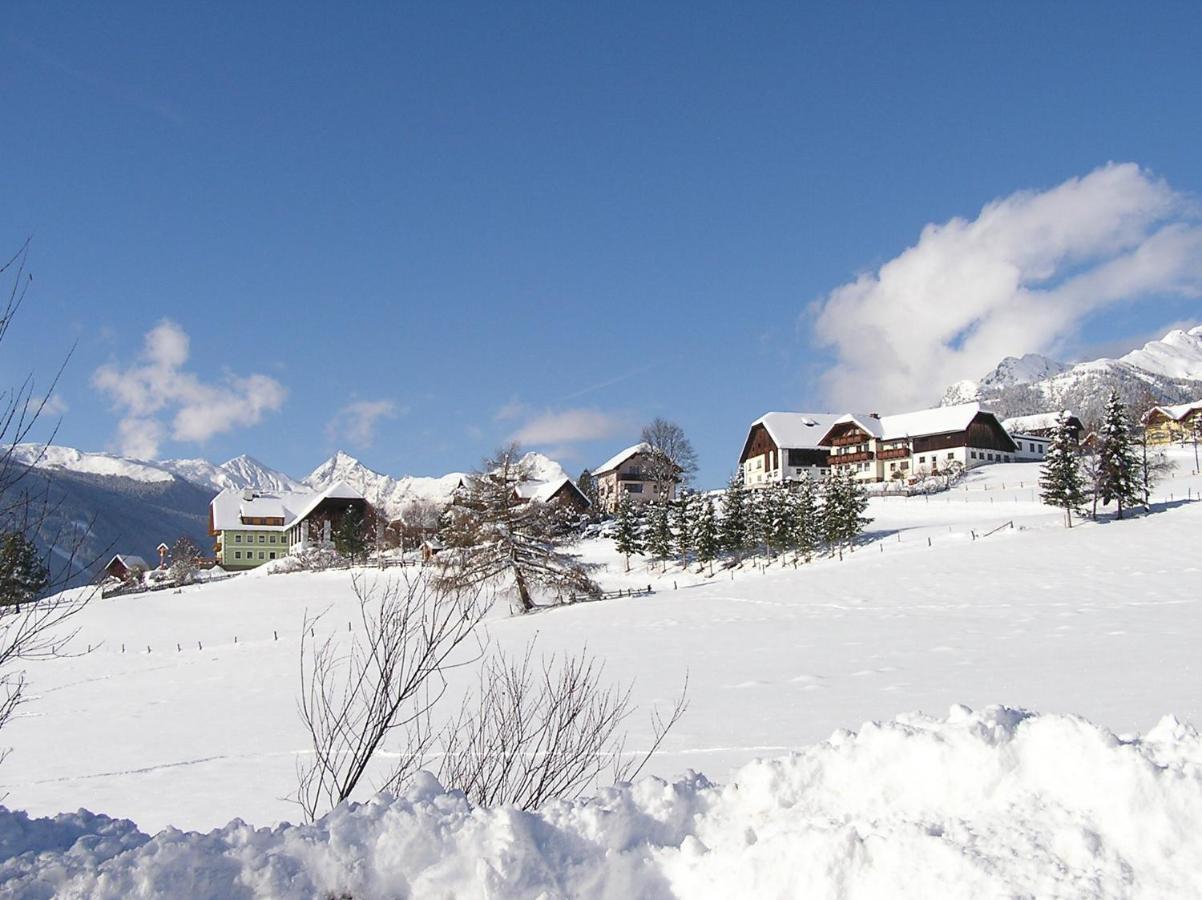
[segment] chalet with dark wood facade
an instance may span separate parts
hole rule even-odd
[[[824,413],[770,412],[751,423],[739,461],[744,485],[752,489],[804,478],[819,478],[828,473],[828,451],[820,443],[831,427],[842,417],[838,414]]]
[[[547,503],[558,503],[561,508],[582,514],[587,513],[591,505],[589,500],[570,478],[565,477],[551,481],[532,481],[521,484],[515,490],[519,499]]]
[[[1194,402],[1172,406],[1157,406],[1148,411],[1143,418],[1144,432],[1148,443],[1154,445],[1163,445],[1191,440],[1202,432],[1202,399]]]
[[[1016,459],[1017,446],[995,415],[982,409],[977,402],[888,416],[851,414],[840,417],[819,441],[821,445],[829,448],[828,466],[838,471],[851,473],[857,480],[868,481],[900,480],[942,472],[957,466],[969,468],[988,462],[1010,462]]]

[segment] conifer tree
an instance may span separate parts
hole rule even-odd
[[[765,504],[764,523],[765,541],[770,557],[791,547],[794,529],[793,504],[794,497],[789,487],[782,483],[777,483],[765,489]]]
[[[1042,499],[1046,504],[1064,509],[1066,526],[1071,527],[1073,510],[1079,510],[1085,502],[1085,492],[1072,431],[1063,413],[1058,420],[1055,432],[1042,469],[1040,483]]]
[[[754,553],[767,552],[769,521],[769,509],[770,505],[766,496],[767,488],[758,488],[751,491],[748,498],[747,511],[746,544]]]
[[[712,563],[719,551],[719,535],[713,506],[710,500],[707,498],[700,502],[697,517],[695,542],[697,559],[701,565],[710,564],[710,571],[712,576],[713,570]]]
[[[731,478],[722,500],[722,519],[720,525],[720,544],[724,551],[734,554],[739,561],[747,546],[748,506],[747,492],[744,487],[740,468]]]
[[[669,516],[669,507],[666,500],[657,503],[653,506],[647,519],[646,539],[645,543],[647,551],[651,558],[661,563],[661,568],[666,570],[666,561],[672,553],[673,536]]]
[[[695,527],[695,500],[692,494],[683,497],[674,504],[672,528],[674,536],[677,558],[685,565],[694,549]]]
[[[588,514],[592,518],[599,516],[601,512],[600,500],[597,489],[596,480],[589,469],[585,468],[580,474],[575,485],[588,500],[590,504]]]
[[[796,552],[805,562],[809,562],[822,543],[822,525],[816,485],[808,476],[799,481],[792,512],[793,520],[792,524],[793,532],[791,543]]]
[[[842,559],[843,547],[849,548],[872,520],[865,516],[868,504],[867,489],[849,472],[832,472],[824,482],[822,519],[824,538],[829,545],[836,549]]]
[[[1099,437],[1100,496],[1103,504],[1115,502],[1117,506],[1117,518],[1122,519],[1124,508],[1139,503],[1138,464],[1132,444],[1125,408],[1117,391],[1112,390],[1107,402]]]
[[[0,545],[0,606],[12,606],[30,602],[47,587],[50,573],[33,543],[20,531],[12,531],[5,534]]]
[[[625,557],[626,571],[630,571],[630,556],[635,555],[642,555],[644,551],[641,529],[641,524],[633,502],[627,494],[623,494],[618,504],[617,513],[615,540],[616,549]]]

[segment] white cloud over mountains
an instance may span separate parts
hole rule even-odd
[[[1133,163],[1108,165],[1044,191],[1021,191],[987,204],[974,220],[958,218],[924,227],[917,243],[877,269],[835,289],[814,307],[816,339],[835,350],[836,363],[824,376],[823,390],[831,407],[889,411],[935,403],[948,383],[985,374],[1005,356],[1033,352],[1054,354],[1070,341],[1084,320],[1119,302],[1150,302],[1165,296],[1202,294],[1202,229],[1193,202]]]
[[[408,408],[399,408],[394,401],[386,399],[379,400],[355,400],[343,406],[326,426],[327,437],[337,442],[343,442],[358,448],[370,447],[374,442],[376,429],[381,420],[394,418],[408,412]]]
[[[569,444],[608,438],[630,429],[626,418],[596,409],[579,408],[544,412],[529,419],[510,436],[511,440],[524,444],[540,446]]]
[[[109,397],[114,409],[121,414],[116,440],[122,454],[140,458],[155,458],[163,441],[200,442],[233,429],[257,424],[265,414],[280,409],[288,392],[276,379],[260,374],[241,376],[229,372],[218,382],[209,383],[184,368],[190,356],[189,336],[177,323],[165,318],[146,334],[137,360],[125,368],[112,363],[98,368],[91,379],[94,386]]]

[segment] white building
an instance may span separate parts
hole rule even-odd
[[[850,472],[860,481],[900,480],[943,472],[955,464],[967,468],[991,462],[1010,462],[1015,460],[1018,448],[995,415],[974,402],[893,415],[849,414],[840,417],[819,440],[820,445],[829,448],[829,465],[840,471]]]
[[[768,412],[753,422],[749,429],[739,461],[745,486],[753,488],[804,478],[821,478],[828,473],[828,450],[819,443],[827,432],[843,416],[832,413]]]

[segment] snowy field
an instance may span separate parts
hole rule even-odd
[[[896,874],[913,873],[911,896],[946,894],[948,884],[1011,885],[1018,894],[1092,896],[1076,879],[1096,875],[1101,896],[1123,896],[1119,856],[1160,873],[1139,886],[1146,896],[1181,894],[1202,861],[1182,843],[1175,829],[1202,825],[1202,750],[1195,735],[1161,716],[1202,722],[1196,643],[1202,628],[1202,479],[1191,475],[1194,454],[1177,452],[1178,474],[1157,489],[1154,513],[1130,522],[1085,523],[1066,531],[1059,514],[1035,501],[1036,464],[997,465],[972,473],[959,488],[935,497],[873,499],[868,543],[846,559],[706,576],[669,567],[664,575],[637,559],[627,575],[607,540],[582,545],[586,556],[607,564],[606,587],[652,584],[656,593],[509,618],[499,609],[487,624],[494,643],[515,650],[535,636],[544,651],[590,648],[615,679],[632,680],[639,710],[631,720],[631,746],[646,744],[648,708],[668,705],[688,672],[690,708],[647,771],[671,780],[692,768],[719,785],[738,781],[738,795],[652,781],[603,802],[652,808],[626,836],[655,857],[655,876],[668,890],[699,896],[723,882],[722,859],[793,856],[810,847],[814,872],[864,854]],[[39,817],[82,808],[131,819],[146,833],[169,826],[207,831],[238,817],[260,827],[299,817],[287,799],[306,740],[297,717],[298,643],[304,614],[331,607],[328,622],[346,623],[353,603],[347,572],[241,577],[184,590],[95,601],[80,618],[83,655],[33,667],[28,702],[3,736],[15,749],[0,769],[5,804]],[[1021,823],[1041,810],[1064,819],[1063,846],[1025,847]],[[586,807],[562,807],[544,814],[555,827],[610,846]],[[341,827],[371,831],[382,817],[420,815],[400,801],[351,813]],[[856,848],[845,822],[862,820],[879,825],[878,841]],[[970,714],[958,704],[980,711],[995,704],[1043,713],[1020,727],[1021,716],[1000,709]],[[762,896],[780,896],[802,877],[793,861],[795,880],[762,883]],[[420,803],[467,823],[429,788]],[[1118,735],[1148,734],[1148,743],[1122,744],[1070,713]],[[1156,838],[1129,834],[1121,819],[1136,814]],[[444,834],[464,854],[485,837]],[[1073,870],[1060,882],[1041,882],[1056,860]],[[971,859],[1024,858],[1010,870]],[[921,880],[916,864],[929,865],[944,884]],[[817,744],[791,760],[747,765]],[[646,816],[677,818],[650,833]],[[758,820],[771,839],[746,834]],[[314,836],[290,831],[297,847]],[[819,788],[787,802],[806,783]]]

